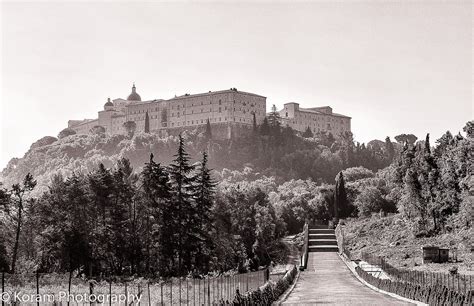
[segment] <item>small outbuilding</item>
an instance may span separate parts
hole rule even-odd
[[[437,246],[423,246],[422,249],[423,256],[422,257],[422,262],[423,264],[428,263],[443,263],[448,261],[449,259],[449,249],[436,247]]]

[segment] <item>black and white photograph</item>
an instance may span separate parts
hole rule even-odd
[[[169,0],[118,1],[106,0],[0,0],[0,301],[2,306],[145,305],[245,305],[474,305],[474,195],[473,0]]]

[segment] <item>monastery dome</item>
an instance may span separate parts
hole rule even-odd
[[[141,97],[140,96],[136,91],[135,83],[134,85],[133,83],[132,92],[128,97],[127,100],[130,101],[141,101]]]
[[[104,109],[106,109],[110,107],[113,107],[114,105],[111,101],[109,97],[108,100],[104,105]]]

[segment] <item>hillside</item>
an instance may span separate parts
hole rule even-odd
[[[291,128],[276,127],[270,134],[255,133],[249,136],[226,140],[209,140],[199,130],[183,132],[186,143],[186,149],[192,157],[199,161],[202,152],[208,152],[210,168],[219,171],[224,169],[241,170],[247,165],[262,174],[274,177],[280,183],[293,179],[311,179],[317,182],[328,182],[332,183],[336,174],[347,167],[362,165],[370,169],[376,170],[387,165],[388,161],[383,158],[374,158],[383,155],[377,153],[381,148],[372,149],[354,144],[350,135],[347,139],[334,140],[333,136],[321,135],[310,138],[299,137]],[[166,165],[172,160],[177,148],[177,137],[160,138],[155,134],[141,133],[129,137],[122,135],[109,136],[104,134],[84,135],[70,135],[58,138],[47,136],[33,143],[22,158],[13,158],[1,173],[0,182],[7,187],[21,181],[29,171],[38,182],[35,194],[44,190],[54,174],[62,174],[65,178],[75,172],[89,173],[101,163],[108,168],[114,167],[119,159],[128,158],[133,168],[138,172],[149,159],[150,153],[153,153],[157,161]],[[348,147],[354,151],[353,156],[347,156]]]
[[[453,231],[449,231],[432,237],[415,237],[412,233],[412,229],[408,223],[403,220],[399,214],[381,218],[375,215],[370,218],[356,219],[349,219],[345,221],[344,232],[345,242],[349,249],[353,258],[360,258],[360,253],[365,252],[385,257],[389,263],[397,267],[426,271],[447,272],[451,267],[456,266],[459,268],[459,273],[474,275],[474,258],[471,252],[471,247],[473,243],[474,232],[472,227]],[[421,246],[431,245],[453,249],[457,247],[458,253],[458,263],[453,263],[439,264],[435,263],[422,265],[422,253]]]
[[[38,188],[34,191],[39,192],[43,191],[54,174],[61,174],[65,177],[70,176],[74,171],[86,173],[96,168],[101,162],[107,167],[113,167],[122,156],[130,159],[132,165],[137,168],[142,167],[149,157],[150,152],[158,152],[161,160],[169,161],[176,148],[176,139],[171,137],[164,140],[157,138],[153,135],[143,135],[129,139],[121,135],[108,137],[99,135],[72,135],[59,140],[53,137],[45,137],[32,144],[30,148],[22,158],[15,158],[11,160],[1,174],[1,180],[6,187],[22,180],[29,171],[38,182]]]

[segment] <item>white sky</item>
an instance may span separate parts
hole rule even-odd
[[[413,133],[422,139],[428,131],[434,140],[447,130],[457,133],[473,115],[472,84],[472,10],[470,1],[349,1],[222,3],[101,2],[1,2],[1,104],[0,169],[13,157],[22,157],[33,141],[47,135],[56,136],[69,119],[95,118],[108,97],[126,97],[134,80],[142,99],[169,98],[177,94],[207,92],[231,87],[267,96],[267,109],[274,103],[280,109],[285,102],[294,101],[304,107],[331,105],[334,111],[351,116],[353,132],[357,141],[364,142],[404,133]]]

